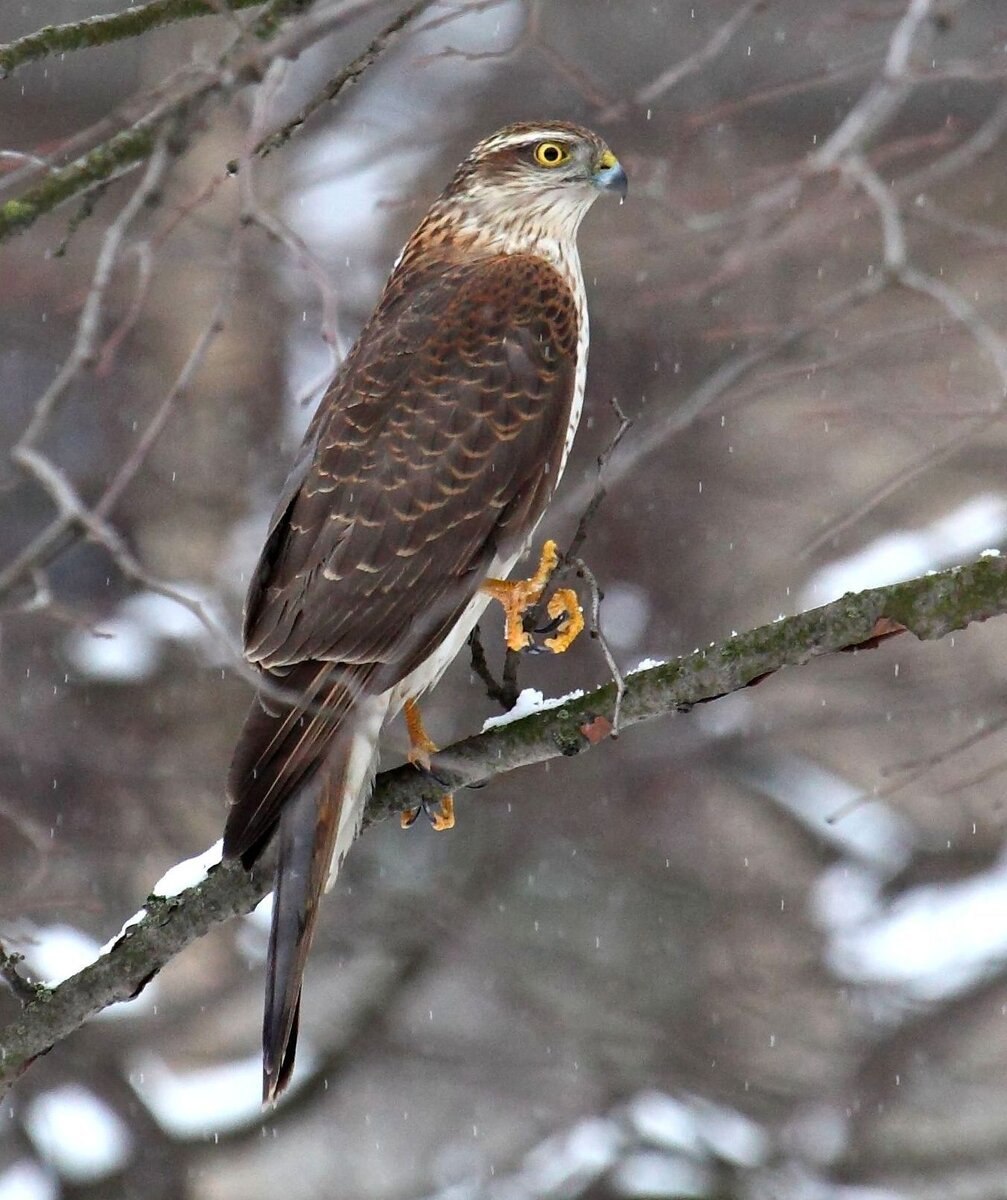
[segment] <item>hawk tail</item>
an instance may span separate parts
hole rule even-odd
[[[303,972],[314,933],[321,898],[330,870],[344,796],[345,770],[326,768],[287,805],[279,821],[278,854],[267,962],[265,1003],[263,1018],[263,1103],[274,1102],[287,1086],[294,1064],[299,1020]],[[349,754],[341,755],[337,744],[334,756],[346,763]],[[353,734],[341,729],[337,742]]]
[[[304,788],[329,756],[333,742],[360,694],[360,684],[349,670],[337,670],[329,663],[305,662],[284,675],[267,673],[269,688],[252,702],[234,752],[227,784],[230,807],[225,824],[223,853],[225,858],[238,858],[249,869],[261,854],[277,826],[286,804]]]
[[[378,732],[387,702],[381,697],[364,696],[344,670],[334,679],[332,665],[313,663],[298,667],[276,684],[300,697],[293,705],[265,697],[253,703],[235,751],[228,783],[231,805],[224,832],[224,856],[252,866],[276,830],[278,851],[267,964],[267,979],[263,1029],[263,1102],[275,1101],[287,1085],[293,1067],[299,1019],[302,974],[312,940],[321,896],[356,833],[376,752]]]

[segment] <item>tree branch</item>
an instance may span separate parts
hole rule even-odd
[[[120,13],[96,15],[76,22],[47,26],[14,41],[0,46],[0,78],[9,77],[14,71],[28,63],[54,55],[105,45],[140,36],[152,29],[193,17],[217,15],[224,9],[233,11],[263,5],[266,0],[150,0],[150,2],[129,8]]]
[[[876,644],[879,640],[908,630],[921,639],[936,639],[975,622],[1007,613],[1007,559],[996,556],[897,585],[853,593],[822,607],[764,626],[626,678],[621,710],[620,728],[676,713],[751,685],[786,666],[799,666],[827,653]],[[251,875],[229,862],[212,870],[204,881],[172,898],[152,897],[140,922],[130,925],[107,952],[85,969],[53,989],[41,989],[13,1024],[0,1032],[0,1086],[7,1087],[39,1056],[107,1005],[134,996],[172,957],[214,925],[250,910],[270,888],[266,871]],[[583,752],[598,742],[599,717],[612,718],[617,685],[610,683],[587,694],[463,740],[436,756],[437,781],[406,764],[381,774],[366,811],[365,827],[442,794],[444,779],[455,788],[482,782],[517,768]]]
[[[246,84],[257,81],[266,65],[278,58],[293,57],[365,12],[374,0],[346,0],[312,18],[310,13],[271,41],[267,52],[261,45],[225,54],[216,71],[201,74],[177,95],[69,164],[49,168],[40,181],[27,187],[20,195],[0,204],[0,242],[24,230],[62,203],[132,169],[152,154],[160,130],[173,120],[183,126],[194,118],[200,106],[213,98],[225,98]],[[343,88],[355,82],[389,45],[404,24],[433,0],[413,5],[393,19],[364,51],[322,89],[320,97],[309,103],[309,110],[335,98]],[[276,0],[250,30],[261,40],[271,36],[281,18],[304,7],[305,0]],[[281,145],[299,124],[296,117],[289,132],[279,131]]]

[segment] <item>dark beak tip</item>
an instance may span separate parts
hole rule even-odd
[[[622,202],[627,198],[628,190],[628,177],[620,164],[616,164],[597,173],[596,178],[597,184],[603,191],[617,195]]]

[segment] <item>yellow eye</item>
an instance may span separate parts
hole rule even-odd
[[[534,152],[534,159],[539,165],[547,168],[557,166],[569,159],[570,155],[569,151],[558,143],[550,141],[543,141],[536,146]]]

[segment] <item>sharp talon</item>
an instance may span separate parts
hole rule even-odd
[[[455,823],[454,802],[453,794],[445,793],[439,800],[436,806],[424,799],[419,807],[403,811],[400,815],[400,824],[403,829],[408,829],[415,823],[421,811],[425,813],[433,829],[438,832],[446,831],[454,827]]]
[[[439,807],[428,812],[429,819],[434,830],[438,832],[450,830],[455,824],[454,801],[452,794],[448,793],[441,797]]]
[[[536,635],[550,635],[554,634],[563,626],[567,619],[566,613],[564,612],[555,617],[545,625],[534,630]]]

